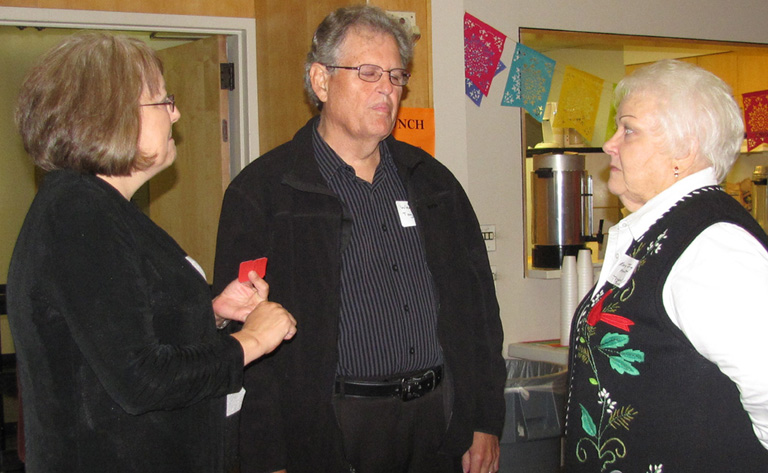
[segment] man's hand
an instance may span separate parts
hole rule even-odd
[[[499,440],[497,436],[480,432],[474,432],[473,443],[469,450],[462,456],[462,466],[464,473],[496,473],[499,468],[499,457],[500,453]]]

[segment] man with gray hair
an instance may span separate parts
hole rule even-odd
[[[444,166],[424,151],[391,138],[413,51],[412,40],[401,26],[377,7],[355,6],[335,10],[317,27],[306,63],[305,85],[311,102],[321,111],[287,143],[260,157],[235,178],[226,193],[221,214],[215,270],[215,290],[237,273],[241,261],[267,256],[270,299],[280,303],[294,315],[301,329],[292,342],[246,371],[244,384],[247,391],[240,418],[241,473],[284,471],[291,473],[344,472],[485,473],[498,471],[499,439],[503,425],[505,368],[501,353],[503,337],[493,282],[477,219],[460,184]]]

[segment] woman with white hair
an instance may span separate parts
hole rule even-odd
[[[669,60],[643,67],[621,81],[616,88],[617,132],[602,148],[612,157],[608,187],[632,213],[610,229],[604,263],[597,284],[577,308],[571,334],[570,379],[567,418],[566,464],[568,472],[745,472],[768,471],[768,355],[761,349],[768,326],[764,302],[757,297],[768,287],[768,237],[750,215],[718,186],[739,154],[744,132],[742,117],[728,86],[714,75],[690,64]]]

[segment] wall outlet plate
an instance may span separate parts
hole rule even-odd
[[[483,238],[485,242],[487,251],[496,251],[496,234],[495,225],[480,225],[481,230]]]

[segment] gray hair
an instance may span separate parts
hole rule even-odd
[[[698,154],[707,160],[714,167],[718,180],[722,181],[739,155],[744,136],[744,125],[741,112],[733,97],[731,88],[722,80],[713,74],[691,64],[675,60],[663,60],[639,69],[619,82],[615,90],[615,102],[617,106],[630,95],[645,95],[659,100],[657,115],[661,129],[665,132],[668,149],[673,152],[682,154],[688,151],[691,137],[698,141]]]
[[[358,5],[340,8],[330,14],[323,20],[314,33],[310,50],[307,56],[305,64],[304,87],[311,104],[321,109],[322,103],[312,89],[309,73],[312,63],[319,63],[327,65],[337,65],[339,49],[349,30],[356,27],[373,32],[391,35],[396,41],[403,67],[407,67],[413,56],[413,42],[411,37],[399,23],[388,15],[381,8],[365,5]]]

